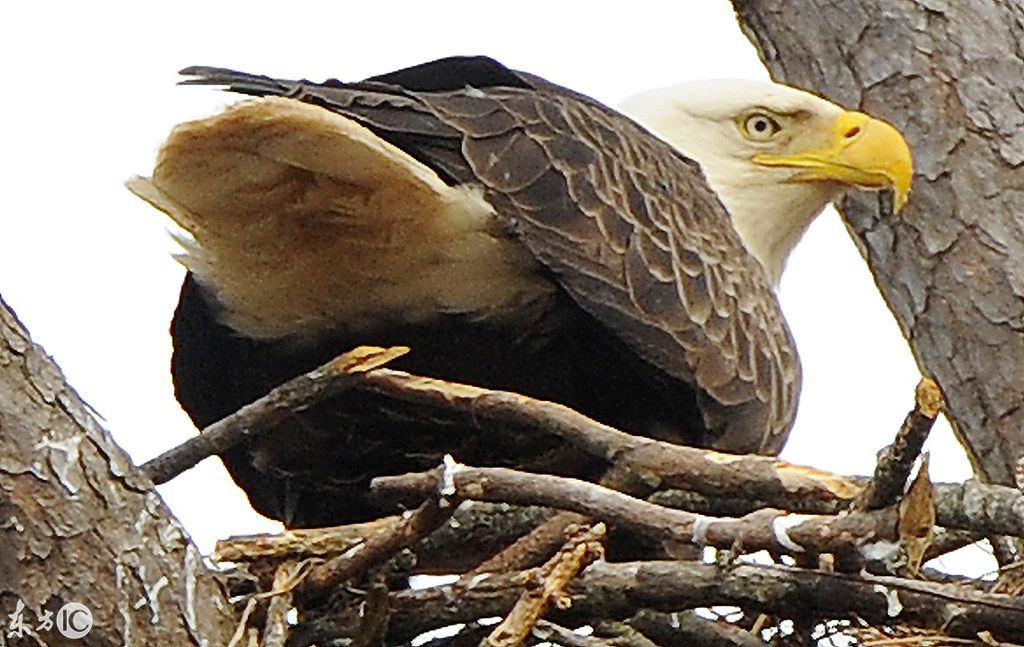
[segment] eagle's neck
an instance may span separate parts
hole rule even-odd
[[[775,173],[762,169],[756,173],[744,172],[744,165],[738,164],[731,170],[705,165],[704,169],[710,183],[731,215],[734,226],[748,251],[760,262],[773,286],[778,285],[788,257],[813,220],[836,196],[841,190],[837,184],[828,182],[801,183],[787,182],[784,177],[772,177]],[[779,169],[781,175],[789,172]]]

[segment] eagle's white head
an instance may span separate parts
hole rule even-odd
[[[912,174],[911,152],[900,133],[889,124],[859,112],[853,112],[807,92],[780,84],[741,80],[703,80],[650,91],[628,98],[619,108],[702,165],[706,177],[730,213],[735,226],[749,251],[761,262],[773,284],[777,284],[789,254],[813,219],[825,206],[850,187],[894,190],[894,212],[900,209],[908,196]]]

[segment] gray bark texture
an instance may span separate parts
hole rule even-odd
[[[238,622],[218,578],[205,567],[201,556],[164,505],[148,478],[142,474],[93,418],[52,361],[31,339],[4,302],[0,300],[0,559],[0,644],[65,645],[227,645]],[[54,628],[37,631],[46,610],[55,614],[67,602],[84,603],[92,612],[94,627],[83,639],[71,641]],[[20,638],[11,634],[9,615],[17,611],[20,600],[25,631]]]
[[[808,89],[850,107],[858,107],[889,120],[903,132],[914,153],[916,168],[911,200],[899,217],[888,216],[887,197],[856,195],[845,198],[839,207],[921,367],[944,391],[952,421],[982,479],[1013,486],[1020,477],[1024,455],[1024,168],[1024,2],[1009,0],[733,0],[740,23],[775,78]]]

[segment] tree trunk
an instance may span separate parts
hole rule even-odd
[[[75,645],[227,645],[238,621],[216,576],[205,568],[201,556],[164,505],[151,484],[91,416],[49,357],[32,340],[5,303],[0,299],[0,538],[0,616],[3,620],[1,644],[17,644],[13,614],[21,616],[26,644],[66,644],[58,625],[68,627],[59,611],[67,602],[87,605],[94,619],[91,631]],[[50,629],[36,630],[44,621],[46,612],[52,612]],[[84,627],[84,616],[72,617],[71,629]],[[36,631],[40,642],[27,638]]]
[[[887,216],[888,197],[850,196],[839,207],[924,373],[939,383],[946,397],[951,420],[980,477],[999,484],[1018,485],[1024,468],[1024,172],[1024,4],[1017,0],[733,0],[741,25],[776,78],[887,119],[903,131],[915,154],[916,171],[911,200],[899,217]]]

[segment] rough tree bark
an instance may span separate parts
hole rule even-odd
[[[4,302],[0,299],[0,540],[4,546],[0,551],[0,644],[17,644],[9,619],[21,605],[25,641],[36,631],[48,610],[54,623],[59,609],[67,602],[85,603],[94,617],[91,633],[73,644],[110,645],[227,645],[238,623],[217,576],[207,570],[199,553],[163,504],[150,481],[137,470],[65,382],[58,368],[31,339]],[[38,632],[39,644],[66,644],[55,626]]]
[[[915,154],[916,169],[911,200],[900,218],[885,217],[888,199],[855,195],[842,200],[841,211],[914,352],[922,371],[941,385],[955,427],[980,476],[996,484],[1015,485],[1024,467],[1024,196],[1024,2],[1012,0],[732,0],[740,22],[774,77],[886,118],[903,131]]]

